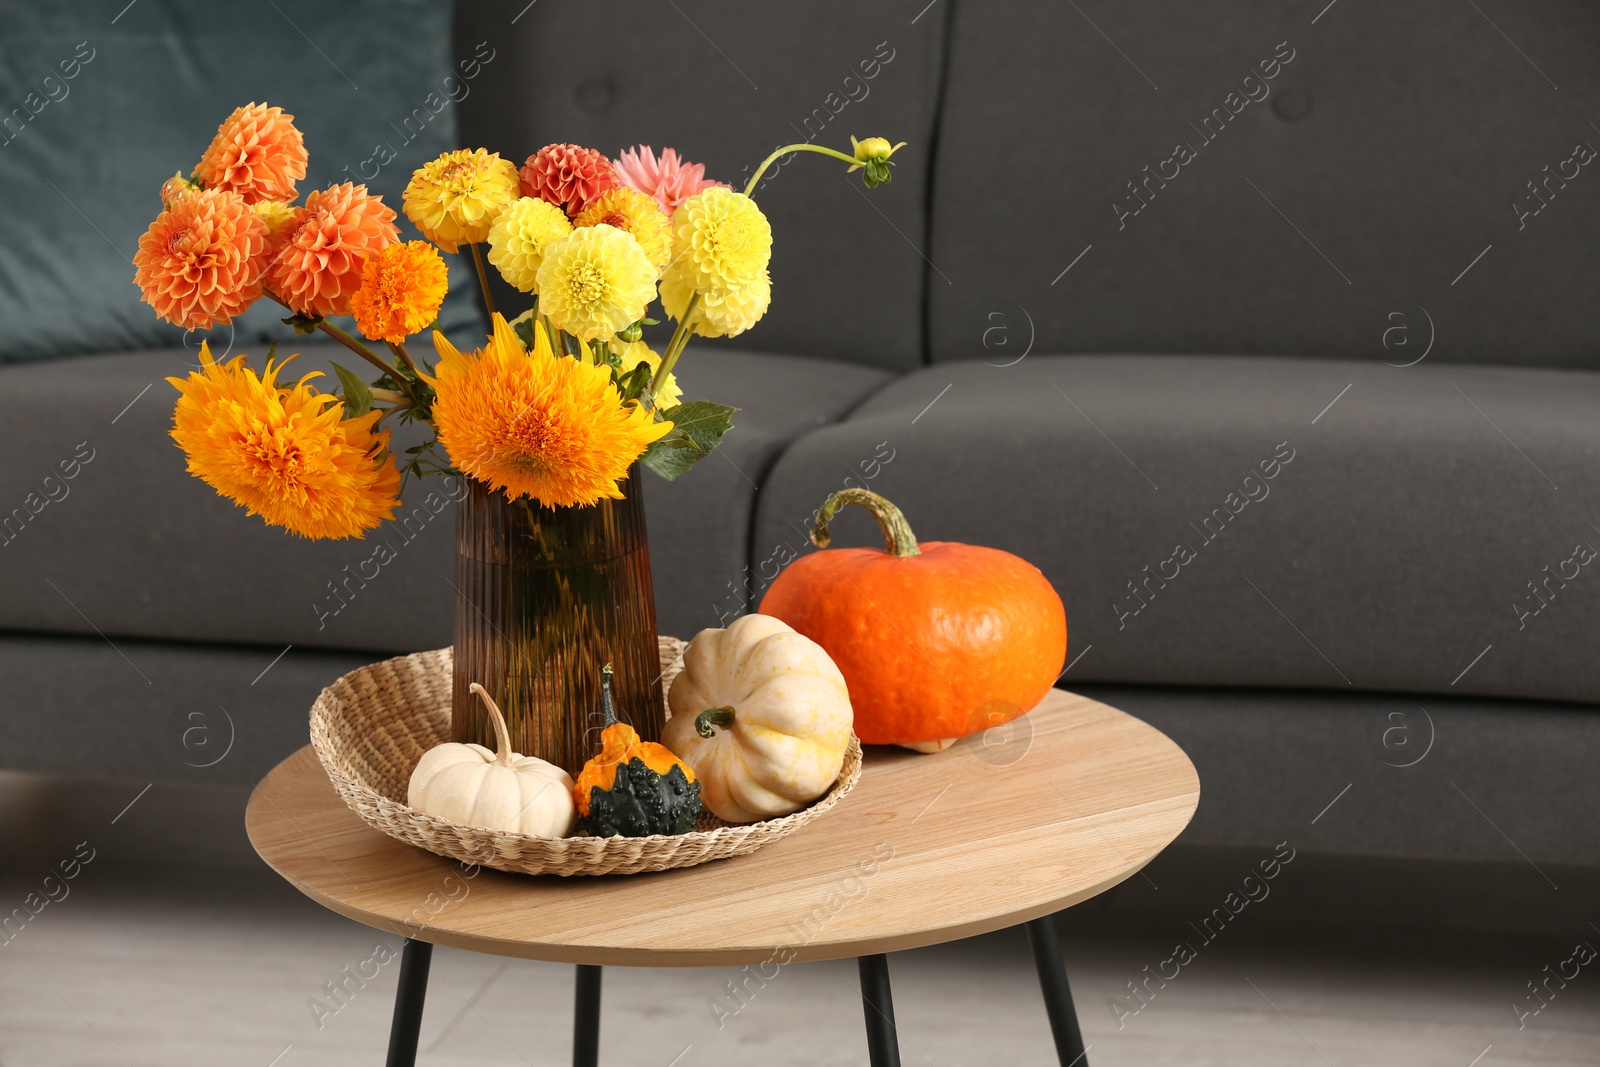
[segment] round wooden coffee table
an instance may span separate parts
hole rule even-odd
[[[1055,689],[1030,715],[933,756],[885,748],[869,749],[859,785],[836,809],[793,835],[750,855],[668,872],[587,878],[532,877],[464,866],[400,842],[369,828],[340,801],[308,745],[280,764],[254,790],[247,811],[247,831],[256,850],[273,869],[313,900],[356,921],[406,937],[388,1059],[389,1065],[414,1064],[432,943],[499,955],[578,964],[574,1064],[597,1064],[601,966],[746,966],[765,981],[793,961],[858,957],[871,1064],[899,1065],[886,954],[1026,923],[1062,1067],[1085,1067],[1085,1055],[1051,915],[1120,883],[1140,870],[1181,832],[1197,807],[1200,786],[1192,763],[1174,742],[1138,719],[1087,698]]]

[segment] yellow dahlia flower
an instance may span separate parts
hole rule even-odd
[[[179,391],[171,435],[188,457],[187,471],[263,520],[310,539],[357,537],[395,514],[400,477],[388,448],[389,431],[374,432],[380,411],[345,420],[343,404],[334,395],[318,393],[307,383],[321,372],[308,373],[290,388],[277,384],[276,376],[284,364],[269,360],[264,374],[258,378],[240,355],[224,366],[215,363],[206,344],[200,351],[201,368],[184,379],[167,378]]]
[[[749,284],[729,288],[717,287],[701,291],[695,315],[694,333],[708,337],[736,336],[755,325],[765,314],[770,304],[771,290],[769,273],[765,269]],[[674,264],[662,278],[660,289],[662,304],[668,315],[680,322],[694,291],[689,272]]]
[[[507,282],[522,292],[538,293],[537,276],[545,248],[551,243],[569,234],[574,227],[562,209],[538,197],[522,197],[513,202],[497,217],[488,234],[489,250],[487,258]]]
[[[625,186],[605,191],[572,220],[576,226],[610,225],[634,235],[659,275],[671,261],[673,240],[671,222],[654,197]]]
[[[252,205],[253,212],[263,221],[267,229],[269,254],[275,254],[291,234],[295,224],[299,221],[295,207],[290,203],[268,200],[259,200]]]
[[[692,196],[678,207],[673,216],[674,242],[674,269],[682,269],[685,279],[694,290],[702,292],[714,289],[737,289],[751,284],[767,269],[770,259],[772,242],[771,225],[750,197],[725,188],[713,187]]]
[[[653,383],[661,362],[660,356],[642,340],[624,344],[618,351],[622,373],[629,373],[642,362],[648,364],[651,369]],[[682,392],[674,374],[669,373],[654,391],[656,406],[663,409],[675,406],[681,402]]]
[[[656,271],[637,240],[628,233],[607,225],[577,227],[570,235],[547,246],[536,278],[541,310],[555,328],[587,340],[608,340],[642,317],[655,295]]]
[[[415,171],[402,196],[405,214],[429,240],[436,242],[445,252],[456,253],[460,244],[482,242],[499,213],[520,195],[520,181],[515,163],[481,149],[461,149],[445,153]]]
[[[671,422],[655,422],[652,414],[635,402],[624,404],[607,367],[554,355],[547,333],[535,325],[535,348],[527,352],[502,316],[494,314],[492,336],[482,350],[464,355],[437,331],[433,336],[440,360],[433,383],[437,393],[432,412],[438,435],[456,468],[504,492],[508,498],[531,497],[548,506],[585,506],[623,496],[617,484],[648,444],[672,431]]]

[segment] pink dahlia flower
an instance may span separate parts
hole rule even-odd
[[[623,184],[653,197],[669,216],[686,199],[710,187],[730,188],[726,183],[704,179],[704,164],[687,163],[671,147],[663,149],[659,161],[650,146],[641,145],[635,149],[622,151],[619,158],[611,162]]]

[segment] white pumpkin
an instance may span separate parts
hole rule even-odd
[[[498,754],[478,744],[442,743],[425,753],[412,773],[408,789],[408,804],[416,810],[464,825],[551,839],[568,836],[576,820],[572,780],[566,771],[539,758],[512,753],[504,715],[482,686],[475,682],[469,688],[484,701],[494,725],[498,741]]]
[[[728,823],[746,823],[793,813],[826,792],[838,777],[851,736],[853,713],[844,676],[822,647],[776,618],[752,613],[724,628],[701,631],[684,651],[684,668],[669,690],[670,719],[663,733],[663,743],[694,770],[705,807]]]

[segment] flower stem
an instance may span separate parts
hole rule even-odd
[[[651,399],[653,403],[691,336],[692,324],[701,298],[699,293],[695,293],[690,299],[687,305],[652,381],[651,388]]]
[[[485,261],[479,243],[473,241],[470,245],[472,252],[473,258],[487,310],[492,320],[496,312],[490,288]]]
[[[700,301],[700,294],[696,293],[688,303],[653,379],[650,398],[654,400],[691,336],[693,320]],[[744,195],[750,196],[764,174],[771,165],[785,154],[803,151],[818,153],[849,163],[855,168],[862,163],[854,157],[832,149],[806,143],[796,143],[781,147],[770,154],[760,165],[745,187]]]
[[[420,373],[416,365],[402,343],[387,342],[388,347],[402,363],[416,375],[420,378]]]
[[[369,349],[341,328],[325,320],[317,322],[318,328],[381,370],[386,374],[398,381],[403,379],[398,371],[381,359]]]
[[[807,151],[825,155],[841,160],[855,166],[859,166],[861,161],[852,156],[826,147],[804,143],[797,143],[781,147],[769,155],[757,169],[744,190],[746,196],[751,195],[757,184],[770,165],[785,154],[802,151]]]
[[[320,317],[316,322],[316,327],[329,335],[362,358],[398,380],[401,378],[395,370],[379,358],[368,348],[345,331]],[[276,294],[265,290],[265,295],[288,310],[295,311]]]

